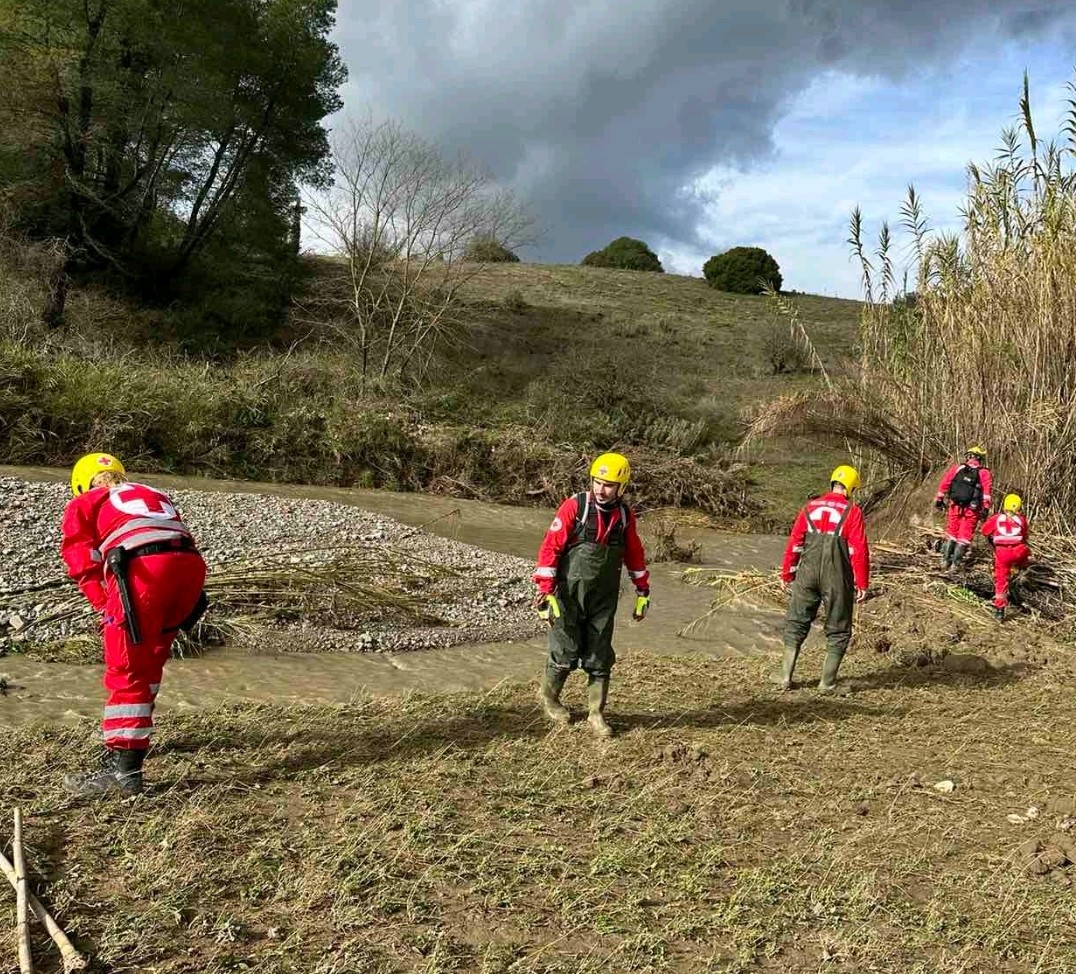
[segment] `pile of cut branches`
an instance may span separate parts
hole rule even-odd
[[[491,582],[386,546],[342,545],[319,548],[288,548],[247,560],[239,560],[209,570],[205,586],[211,609],[180,644],[180,651],[246,634],[257,625],[304,620],[346,629],[374,624],[445,625],[435,609],[451,587],[453,598],[460,598],[461,589],[479,591]],[[88,625],[96,614],[71,582],[61,577],[30,588],[0,594],[0,611],[25,605],[30,594],[37,605],[35,616],[21,629],[22,634],[62,624],[70,631]]]

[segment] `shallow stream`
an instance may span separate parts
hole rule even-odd
[[[487,689],[502,681],[537,678],[545,654],[545,638],[538,634],[527,640],[402,653],[266,655],[224,648],[194,658],[173,660],[167,667],[158,708],[160,713],[208,708],[237,700],[286,704],[343,702],[364,694]],[[148,475],[139,479],[164,487],[267,494],[328,500],[370,510],[468,544],[532,559],[553,512],[413,493]],[[653,565],[653,608],[644,624],[630,621],[630,598],[623,598],[615,642],[621,665],[632,665],[642,654],[703,654],[717,658],[731,654],[756,655],[779,647],[778,613],[724,608],[688,637],[676,633],[709,610],[712,590],[683,584],[680,564]],[[0,725],[18,725],[40,720],[72,720],[98,714],[102,702],[101,667],[47,663],[11,656],[0,660],[0,675],[8,684],[7,694],[0,696]],[[702,546],[697,567],[737,570],[774,567],[779,561],[784,539],[771,536],[728,534],[702,529],[680,530],[680,540],[694,539]],[[0,474],[31,480],[67,481],[66,470],[0,466]]]

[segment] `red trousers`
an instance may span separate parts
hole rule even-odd
[[[947,538],[960,544],[971,545],[979,518],[979,510],[950,503],[947,514]]]
[[[152,714],[162,675],[178,626],[193,610],[204,583],[207,567],[197,552],[177,551],[132,558],[127,567],[128,586],[141,637],[139,645],[131,645],[116,581],[110,573],[106,575],[106,603],[103,619],[105,673],[103,683],[109,694],[103,714],[101,730],[107,748],[148,750],[153,726]]]
[[[995,545],[995,590],[994,607],[1003,609],[1007,606],[1010,575],[1014,571],[1028,566],[1030,559],[1030,550],[1026,544]]]

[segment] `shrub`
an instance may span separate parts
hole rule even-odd
[[[463,258],[466,261],[480,263],[505,263],[520,262],[520,258],[516,254],[495,238],[488,236],[476,236],[470,241],[465,250]]]
[[[663,268],[658,257],[643,241],[624,236],[614,240],[601,250],[595,251],[584,257],[581,263],[585,266],[647,271],[663,273]]]
[[[757,247],[736,247],[712,257],[703,265],[703,274],[710,286],[723,291],[745,294],[759,294],[763,292],[767,284],[777,291],[781,290],[782,278],[777,261],[766,251]]]

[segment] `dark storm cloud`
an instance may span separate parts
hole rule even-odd
[[[1066,2],[1021,3],[998,0],[621,0],[340,0],[337,37],[351,73],[346,99],[349,111],[390,115],[449,148],[466,150],[532,203],[546,232],[537,250],[542,260],[573,261],[621,233],[691,245],[701,202],[683,190],[693,179],[716,164],[748,166],[772,153],[771,132],[789,102],[824,70],[900,78],[950,63],[969,45],[1070,34],[1076,24],[1076,6]]]

